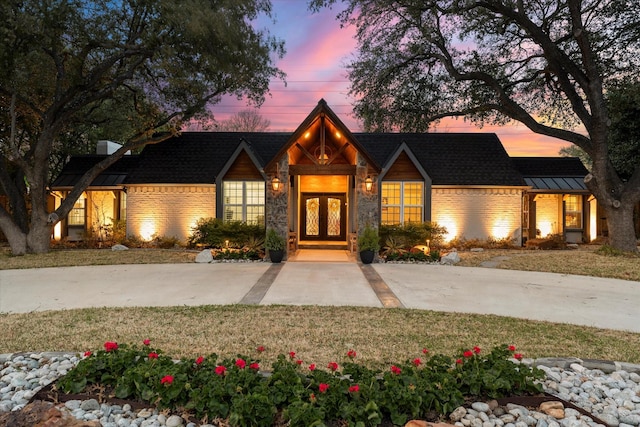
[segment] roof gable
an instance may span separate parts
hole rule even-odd
[[[389,156],[383,166],[383,171],[381,174],[380,179],[388,178],[393,179],[394,171],[401,173],[401,169],[408,173],[407,169],[412,169],[429,185],[433,184],[431,178],[417,159],[406,143],[401,143],[392,155]],[[411,164],[407,166],[406,161]]]
[[[523,179],[512,163],[507,153],[496,135],[492,133],[356,133],[355,136],[365,147],[371,153],[382,158],[396,151],[390,147],[398,147],[402,144],[406,144],[426,173],[432,180],[432,185],[477,186],[525,186]]]
[[[247,150],[251,151],[253,159],[261,169],[264,165],[264,156],[270,157],[276,151],[275,147],[283,144],[285,134],[271,133],[225,132],[185,132],[177,136],[153,145],[146,146],[142,152],[138,166],[126,180],[126,184],[160,183],[183,184],[214,184],[224,168],[229,166],[238,153],[239,146],[244,143]],[[252,145],[251,140],[260,142]]]
[[[377,161],[373,159],[339,118],[322,98],[314,109],[290,136],[288,140],[266,165],[265,170],[276,170],[276,164],[281,158],[289,153],[292,164],[348,164],[355,165],[357,154],[362,154],[370,168],[377,172],[381,171]]]

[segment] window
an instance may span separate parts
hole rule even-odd
[[[81,196],[75,203],[68,216],[68,225],[73,226],[85,226],[85,210],[86,212],[85,205],[86,199]]]
[[[393,224],[403,224],[411,222],[423,222],[423,182],[400,181],[402,182],[383,182],[381,191],[382,195],[382,201],[381,222],[386,225]]]
[[[249,224],[260,225],[264,225],[265,207],[265,183],[261,181],[225,181],[223,184],[223,196],[224,204],[223,208],[224,214],[223,221],[240,221]]]
[[[572,229],[582,229],[582,196],[578,195],[566,195],[565,198],[565,228]]]

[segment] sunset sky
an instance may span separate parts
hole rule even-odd
[[[294,131],[322,97],[330,107],[353,133],[362,130],[359,123],[352,114],[352,100],[348,95],[349,84],[344,66],[356,51],[356,42],[353,37],[356,30],[352,27],[341,28],[336,18],[339,8],[325,9],[315,15],[307,10],[307,0],[272,0],[274,22],[262,18],[258,23],[259,28],[268,28],[271,34],[285,40],[287,54],[276,65],[287,74],[287,85],[275,79],[271,85],[271,93],[258,112],[271,122],[270,131]],[[460,120],[450,120],[440,124],[434,131],[439,132],[496,132],[511,156],[557,156],[559,149],[569,143],[532,133],[524,125],[516,124],[500,127],[477,128]],[[212,109],[216,120],[224,120],[241,110],[248,108],[245,102],[230,98],[226,98]]]

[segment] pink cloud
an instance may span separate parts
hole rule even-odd
[[[344,66],[356,50],[355,31],[353,27],[341,28],[336,16],[339,10],[325,9],[315,15],[309,12],[304,1],[283,1],[273,0],[275,24],[268,20],[258,20],[257,25],[267,28],[272,34],[285,40],[287,52],[284,58],[278,61],[277,66],[287,74],[287,85],[280,81],[272,81],[271,92],[259,110],[260,114],[271,122],[270,131],[294,131],[322,98],[353,132],[361,131],[358,120],[353,117],[352,100],[347,96],[349,85]],[[463,120],[444,120],[434,131],[441,132],[495,132],[511,156],[557,156],[560,148],[568,143],[532,133],[522,124],[500,127],[487,126],[481,129]],[[212,108],[216,120],[225,120],[242,109],[250,108],[245,101],[226,96],[220,103]]]

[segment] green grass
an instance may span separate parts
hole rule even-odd
[[[280,353],[295,351],[305,362],[326,365],[329,361],[342,358],[351,347],[358,352],[359,360],[372,366],[381,366],[418,357],[423,346],[437,353],[452,355],[462,348],[470,348],[476,345],[486,349],[501,344],[514,344],[525,357],[552,357],[572,356],[640,363],[640,334],[488,315],[475,315],[417,310],[341,307],[252,306],[223,306],[126,308],[99,308],[0,315],[0,329],[4,331],[0,353],[26,351],[84,351],[102,348],[103,342],[140,343],[147,338],[166,353],[176,357],[195,357],[212,353],[230,356],[250,353],[261,344],[268,349],[263,358],[268,360]]]
[[[0,353],[30,351],[82,351],[100,348],[105,341],[136,342],[149,338],[167,353],[176,357],[194,357],[215,352],[224,355],[246,354],[261,344],[269,349],[264,359],[294,350],[307,362],[325,364],[344,355],[349,348],[357,349],[361,361],[376,366],[415,357],[424,346],[437,353],[452,354],[458,350],[476,345],[486,348],[501,344],[515,344],[526,357],[570,356],[640,363],[640,334],[495,316],[446,313],[417,310],[339,307],[233,306],[122,308],[107,308],[38,312],[23,314],[0,314],[0,329],[4,338],[0,341]],[[462,265],[476,266],[497,256],[509,257],[497,267],[571,274],[583,274],[640,281],[640,262],[636,255],[603,256],[590,247],[576,251],[487,250],[481,253],[461,252]],[[6,248],[0,252],[0,269],[135,263],[193,262],[195,251],[145,249],[116,252],[108,250],[56,250],[44,255],[11,256]]]

